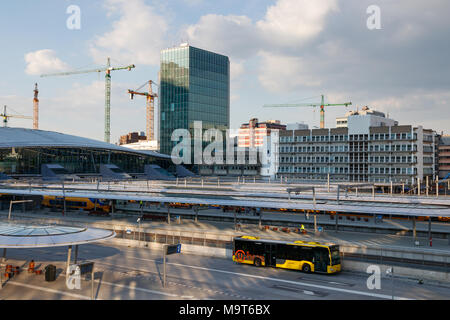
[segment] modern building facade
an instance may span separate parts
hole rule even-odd
[[[363,115],[356,114],[348,116],[347,127],[326,129],[296,130],[280,131],[279,155],[280,163],[278,174],[283,176],[300,179],[315,180],[327,180],[329,174],[330,180],[339,181],[364,182],[402,182],[414,184],[418,178],[423,181],[427,176],[433,180],[437,172],[437,136],[435,131],[409,125],[397,125],[396,121],[381,116],[368,113]]]
[[[183,44],[178,47],[166,49],[161,51],[159,98],[159,144],[161,153],[170,155],[174,146],[179,142],[170,140],[175,129],[188,129],[194,138],[194,121],[201,121],[203,130],[214,128],[223,131],[224,135],[230,124],[230,65],[229,58],[223,55],[200,49],[187,44]]]

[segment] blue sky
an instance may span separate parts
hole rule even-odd
[[[112,73],[111,128],[112,142],[116,142],[119,136],[128,132],[145,130],[145,99],[129,100],[126,90],[137,87],[150,79],[157,81],[159,50],[187,41],[194,46],[228,55],[232,63],[231,98],[231,125],[235,128],[253,116],[262,120],[277,119],[283,122],[305,122],[311,127],[319,125],[319,112],[313,108],[275,109],[262,108],[263,103],[281,103],[301,101],[316,102],[323,92],[330,103],[353,101],[354,108],[366,105],[387,113],[402,124],[418,125],[449,133],[450,69],[448,60],[450,50],[448,39],[450,3],[444,0],[421,1],[417,0],[379,1],[318,0],[230,1],[183,0],[171,1],[123,0],[81,1],[42,0],[5,2],[0,3],[0,36],[1,42],[0,105],[7,105],[23,115],[32,115],[33,86],[37,81],[40,89],[40,128],[103,140],[104,116],[104,75],[95,73],[62,77],[40,78],[41,73],[91,68],[104,65],[107,56],[111,57],[113,65],[135,64],[137,68],[131,71],[117,71]],[[81,30],[68,30],[66,8],[75,4],[81,9]],[[371,30],[367,28],[368,8],[372,3],[380,7],[381,29]],[[349,109],[338,107],[326,109],[326,126],[334,127],[336,117],[344,114]],[[32,127],[32,120],[10,119],[10,126]]]

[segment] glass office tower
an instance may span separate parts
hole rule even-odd
[[[224,131],[223,137],[225,141],[225,130],[229,128],[230,120],[230,76],[229,57],[193,47],[183,43],[181,46],[162,50],[161,55],[159,99],[160,106],[159,111],[159,124],[160,153],[171,155],[172,149],[178,142],[172,142],[171,137],[173,130],[181,128],[188,129],[194,139],[194,121],[202,121],[203,130],[214,128]]]

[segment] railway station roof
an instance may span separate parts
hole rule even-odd
[[[166,203],[185,203],[195,205],[208,205],[231,206],[265,208],[273,209],[304,210],[313,210],[330,212],[366,214],[387,215],[434,217],[450,217],[450,208],[422,208],[412,205],[405,204],[401,207],[397,204],[390,205],[385,203],[381,204],[365,204],[360,203],[352,204],[337,204],[317,203],[317,204],[301,202],[296,200],[278,199],[264,200],[255,198],[235,197],[220,198],[216,197],[206,197],[198,198],[180,195],[181,196],[156,196],[145,193],[122,192],[75,190],[68,191],[48,190],[36,190],[25,188],[21,189],[1,188],[0,193],[22,195],[46,195],[62,197],[94,198],[98,199],[115,200],[129,200]]]
[[[28,248],[51,247],[75,245],[85,244],[110,239],[116,236],[114,231],[95,228],[91,228],[51,225],[29,225],[4,222],[0,224],[0,248]]]
[[[22,128],[21,128],[0,127],[0,149],[4,148],[39,147],[89,148],[102,149],[157,157],[167,159],[172,157],[152,151],[141,151],[123,147],[105,142],[87,138],[71,135],[50,131]]]

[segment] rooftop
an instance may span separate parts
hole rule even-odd
[[[23,128],[16,128],[0,127],[0,148],[25,147],[72,147],[104,149],[144,155],[148,155],[163,158],[170,159],[170,156],[157,153],[153,151],[139,151],[92,139],[71,135],[50,131],[39,130]]]

